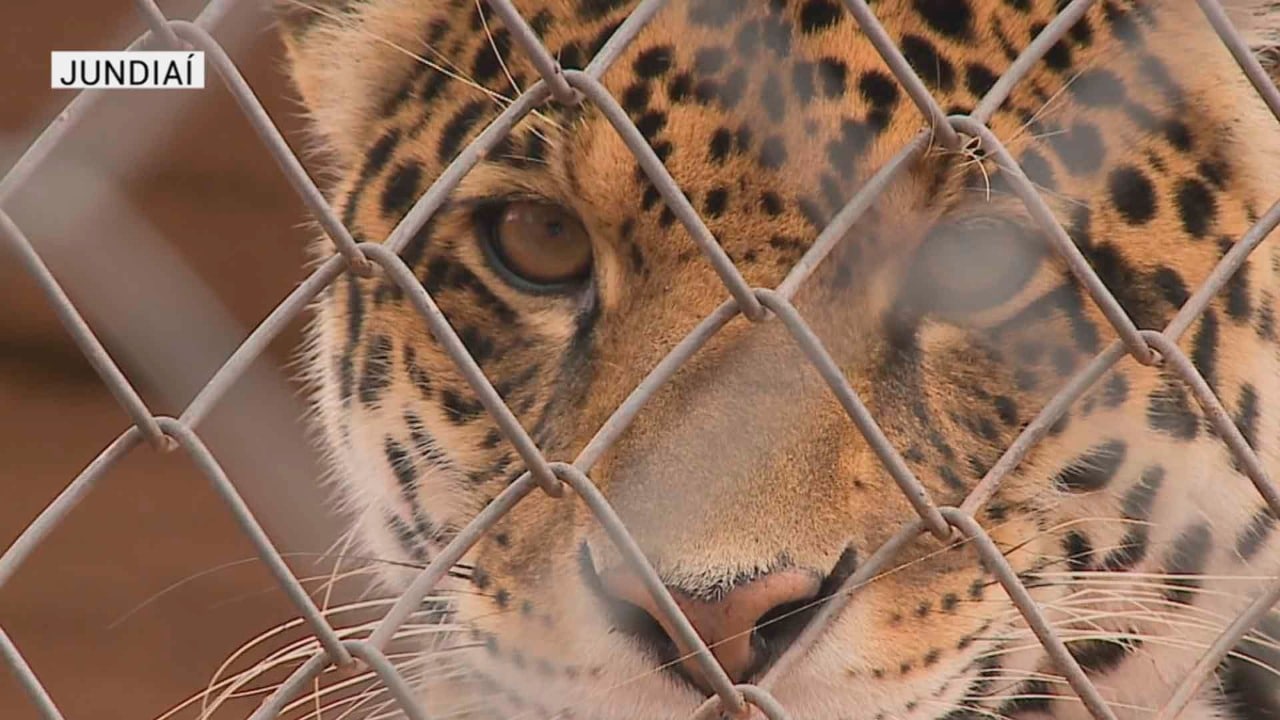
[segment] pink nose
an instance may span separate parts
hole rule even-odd
[[[732,588],[723,598],[710,602],[694,598],[675,588],[669,588],[677,604],[734,683],[745,681],[758,663],[757,624],[763,616],[783,606],[799,603],[817,597],[821,583],[814,574],[795,570],[783,570],[764,575]],[[602,579],[605,592],[615,598],[639,607],[651,616],[675,643],[681,655],[683,668],[703,689],[710,691],[707,681],[688,647],[683,647],[667,618],[660,612],[638,577],[626,569],[603,574]],[[782,648],[771,648],[772,652],[779,652]]]

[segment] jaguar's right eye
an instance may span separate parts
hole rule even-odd
[[[513,201],[494,208],[483,216],[485,240],[491,258],[502,273],[524,289],[541,292],[570,292],[590,278],[593,262],[593,250],[590,235],[575,214],[560,205],[534,201]]]

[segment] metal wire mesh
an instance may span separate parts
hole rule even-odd
[[[946,116],[863,0],[843,0],[848,10],[931,125],[874,174],[834,218],[776,289],[754,288],[747,283],[600,78],[666,0],[643,0],[584,70],[563,71],[509,0],[487,0],[542,78],[515,100],[449,165],[382,244],[357,243],[326,202],[229,57],[206,30],[234,1],[212,0],[193,22],[168,20],[152,0],[134,0],[151,29],[129,47],[139,49],[194,47],[204,52],[292,186],[338,249],[272,311],[220,368],[178,418],[155,416],[97,339],[17,225],[1,208],[0,235],[39,285],[73,339],[133,422],[31,523],[0,559],[0,587],[96,483],[129,451],[144,441],[163,451],[183,450],[213,485],[318,640],[321,649],[298,668],[251,717],[269,720],[326,668],[363,661],[381,681],[406,717],[424,719],[407,683],[384,654],[387,644],[448,570],[507,512],[535,489],[554,497],[576,493],[640,577],[678,642],[690,649],[715,692],[691,717],[708,719],[726,711],[737,716],[752,708],[773,720],[789,718],[770,690],[865,583],[921,532],[969,539],[1079,698],[1097,719],[1114,720],[1112,712],[974,515],[1074,401],[1126,354],[1145,365],[1162,365],[1185,384],[1271,510],[1280,516],[1280,492],[1203,377],[1176,343],[1280,220],[1280,201],[1263,214],[1227,253],[1163,331],[1140,329],[1102,282],[986,122],[1023,77],[1093,4],[1093,0],[1073,0],[1027,47],[969,115]],[[365,275],[380,271],[400,287],[525,463],[527,471],[480,512],[413,581],[365,640],[342,640],[304,590],[195,430],[203,418],[262,351],[326,286],[347,270]],[[435,303],[398,254],[466,174],[530,111],[552,96],[564,103],[592,102],[601,110],[722,280],[731,296],[671,350],[616,410],[572,463],[553,462],[542,454],[476,364]],[[780,322],[817,371],[918,513],[847,580],[766,675],[755,684],[735,685],[697,634],[588,473],[651,396],[721,328],[739,313],[755,322]],[[955,147],[960,133],[979,138],[988,154],[1010,178],[1010,185],[1119,336],[1066,384],[1008,448],[958,507],[939,507],[894,448],[790,299],[890,181],[934,140]],[[1175,718],[1222,660],[1280,598],[1279,579],[1267,587],[1212,644],[1159,710],[1157,720]],[[89,90],[77,95],[0,182],[0,207],[26,182],[68,129],[86,118],[103,91]],[[1197,5],[1275,116],[1280,120],[1280,94],[1216,0],[1197,0]],[[43,718],[61,720],[61,713],[9,636],[0,628],[0,653]]]

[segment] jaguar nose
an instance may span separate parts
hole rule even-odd
[[[777,656],[795,638],[794,623],[768,621],[772,619],[782,620],[789,612],[801,613],[805,605],[819,595],[820,581],[816,574],[793,569],[787,569],[765,574],[734,586],[727,592],[710,599],[695,597],[678,588],[668,587],[676,603],[734,683],[742,682],[761,669],[768,660]],[[628,570],[619,569],[601,575],[603,591],[612,601],[628,604],[644,612],[652,622],[628,624],[627,632],[663,646],[675,645],[685,674],[705,691],[712,691],[693,654],[692,648],[684,647],[667,617],[659,610],[638,576]]]

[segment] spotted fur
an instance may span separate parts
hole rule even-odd
[[[598,107],[545,103],[463,180],[401,254],[515,414],[549,458],[570,461],[663,355],[728,296],[714,272]],[[1084,395],[997,490],[979,518],[1119,717],[1147,717],[1280,563],[1273,516],[1174,375],[1124,358]],[[1141,329],[1162,329],[1234,243],[1280,194],[1280,133],[1272,116],[1190,0],[1098,0],[1013,91],[989,122],[1106,285]],[[937,234],[986,221],[1035,248],[1047,247],[1007,178],[979,144],[951,150],[936,143],[889,186],[799,293],[795,302],[887,435],[939,504],[958,504],[1061,385],[1117,336],[1056,255],[1037,249],[1000,301],[975,308],[954,300],[983,269],[959,259],[941,272],[923,259]],[[602,78],[751,286],[775,287],[859,186],[928,124],[837,0],[671,0]],[[914,514],[875,454],[775,318],[758,325],[736,318],[662,387],[591,474],[667,585],[685,598],[714,599],[768,572],[795,569],[836,584]],[[622,562],[581,501],[534,494],[501,521],[465,560],[471,571],[445,583],[460,650],[431,650],[463,668],[422,683],[423,707],[444,717],[633,719],[686,718],[706,695],[604,599],[594,579]],[[383,240],[437,176],[537,74],[497,15],[469,0],[297,0],[282,15],[294,79],[339,177],[330,196],[360,240]],[[367,555],[421,567],[524,468],[401,290],[380,274],[342,277],[319,301],[309,351],[317,412],[340,491]],[[1086,713],[968,542],[944,546],[923,536],[856,595],[811,652],[774,686],[793,718],[817,720],[983,716],[1082,718]],[[1266,240],[1181,341],[1271,475],[1280,476],[1280,354],[1275,324],[1280,246]],[[876,0],[870,5],[946,113],[968,113],[1065,3],[1048,0]],[[486,254],[477,209],[516,197],[567,207],[590,232],[595,260],[590,283],[576,294],[532,293],[509,281]],[[1188,718],[1274,718],[1280,711],[1270,622],[1239,646],[1187,709]],[[636,4],[633,0],[517,0],[522,15],[566,68],[583,68]],[[1228,8],[1255,41],[1264,42],[1277,17],[1264,3]],[[759,627],[764,643],[762,670],[787,640],[778,628]],[[411,573],[387,569],[382,580],[399,590]]]

